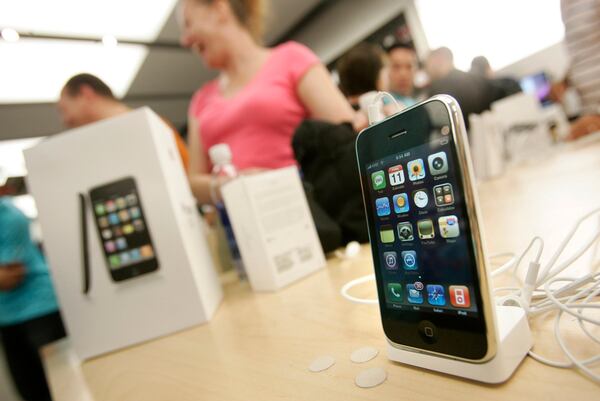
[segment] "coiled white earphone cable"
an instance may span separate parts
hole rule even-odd
[[[555,339],[568,361],[556,361],[542,356],[531,350],[529,354],[532,358],[547,365],[559,368],[577,368],[594,381],[600,383],[600,375],[592,370],[591,366],[600,361],[600,353],[585,359],[577,358],[566,344],[560,329],[561,319],[565,313],[577,320],[579,327],[586,337],[600,346],[600,337],[592,332],[586,325],[600,326],[600,318],[590,316],[590,312],[600,309],[600,274],[598,270],[600,262],[596,260],[600,242],[600,208],[596,208],[580,218],[542,269],[540,260],[544,249],[544,241],[539,237],[534,237],[518,258],[512,253],[493,254],[490,259],[509,259],[490,273],[493,278],[510,271],[515,282],[514,286],[494,288],[494,294],[507,293],[496,298],[496,303],[503,305],[509,304],[521,306],[527,314],[530,320],[549,312],[557,312],[553,328]],[[561,263],[556,263],[583,223],[598,214],[598,227],[593,235],[576,251]],[[594,245],[589,273],[575,277],[557,277],[587,252]],[[375,276],[371,274],[350,281],[341,288],[341,295],[352,302],[363,304],[377,304],[379,300],[358,298],[349,294],[350,289],[358,285],[374,280]],[[518,275],[519,267],[526,256],[537,243],[538,247],[534,258],[530,262],[523,283]]]

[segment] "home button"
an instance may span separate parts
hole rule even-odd
[[[437,333],[437,327],[431,322],[426,320],[422,320],[418,326],[418,330],[419,334],[423,340],[427,343],[432,344],[438,341]]]

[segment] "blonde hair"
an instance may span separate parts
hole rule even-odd
[[[265,21],[267,7],[264,0],[224,0],[228,2],[235,16],[241,25],[246,28],[257,42],[262,42],[262,38],[264,31],[264,19]],[[206,4],[211,4],[216,0],[196,0]]]

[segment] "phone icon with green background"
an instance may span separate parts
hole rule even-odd
[[[402,285],[399,283],[388,283],[387,288],[388,292],[387,290],[388,301],[391,302],[402,302]]]
[[[383,170],[378,170],[380,171],[373,172],[371,176],[373,188],[374,190],[378,190],[383,189],[386,187],[385,174]]]

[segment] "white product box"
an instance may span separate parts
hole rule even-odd
[[[52,136],[25,152],[29,187],[36,201],[43,234],[43,241],[61,310],[71,342],[79,358],[85,359],[178,331],[210,320],[222,299],[222,291],[202,229],[201,223],[171,130],[161,119],[147,107],[123,115]],[[110,254],[103,254],[107,244],[98,216],[89,190],[127,177],[133,178],[137,187],[137,193],[157,264],[156,270],[130,278],[115,280],[114,273],[133,266],[109,267]],[[84,295],[84,275],[82,248],[82,221],[79,193],[86,198],[87,243],[89,252],[89,291]],[[119,213],[120,222],[109,230],[121,230],[130,247],[135,246],[136,234],[125,235],[129,230]],[[121,263],[136,256],[119,254]],[[134,211],[130,210],[129,221],[134,224]]]
[[[301,182],[298,171],[295,166],[258,174],[243,176],[223,185],[222,192],[226,207],[251,286],[256,291],[275,291],[325,266],[326,262]]]

